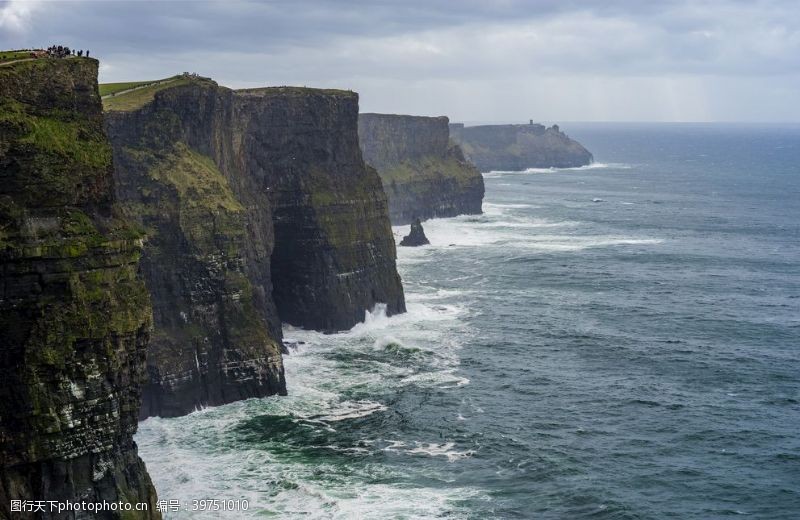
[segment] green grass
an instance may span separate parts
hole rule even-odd
[[[384,184],[407,184],[436,179],[449,179],[461,185],[471,184],[478,175],[473,168],[451,157],[444,158],[427,156],[412,162],[405,161],[390,168],[379,170],[379,174]]]
[[[101,96],[106,96],[115,94],[119,92],[143,86],[160,82],[166,80],[154,80],[150,81],[126,82],[99,84],[99,91]]]
[[[181,76],[171,77],[151,84],[123,94],[113,95],[103,98],[103,106],[105,111],[129,111],[138,109],[150,102],[154,99],[156,93],[165,89],[188,84],[195,80],[191,78]],[[142,82],[139,84],[146,84],[149,82]],[[101,84],[101,96],[103,86]],[[119,85],[117,84],[108,84],[111,85]]]
[[[88,166],[100,168],[111,163],[111,148],[103,138],[92,139],[81,137],[83,130],[81,122],[67,121],[51,118],[28,115],[27,122],[30,133],[19,140],[34,144],[37,148],[66,157],[73,161]]]
[[[98,132],[93,134],[87,130],[83,121],[61,119],[57,113],[42,115],[31,114],[25,111],[25,105],[13,100],[4,99],[0,101],[0,124],[18,128],[20,133],[18,137],[19,142],[33,145],[40,150],[60,156],[78,164],[93,168],[103,168],[111,163],[111,148],[104,136]]]
[[[278,94],[301,95],[318,94],[351,96],[356,94],[352,90],[332,89],[326,89],[307,87],[285,86],[277,86],[275,87],[261,87],[235,90],[236,92],[248,94]]]
[[[22,59],[26,59],[31,57],[30,55],[32,51],[28,50],[14,50],[12,51],[0,51],[0,63]]]
[[[181,200],[187,208],[202,207],[212,210],[222,209],[234,213],[242,212],[244,209],[234,196],[226,179],[211,159],[198,153],[182,143],[175,145],[175,154],[150,171],[150,176],[159,182],[173,186],[179,194]]]

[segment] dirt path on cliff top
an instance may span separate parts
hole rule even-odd
[[[101,96],[101,99],[105,99],[121,95],[138,90],[154,86],[159,85],[167,84],[177,80],[177,78],[169,78],[171,79],[159,81],[135,87],[117,92],[103,96]]]
[[[25,58],[23,59],[19,59],[0,63],[0,66],[6,66],[11,65],[17,63],[36,60],[40,58]]]
[[[37,60],[56,59],[71,59],[79,57],[77,56],[65,56],[67,57],[60,58],[42,57],[36,58],[32,57],[13,60],[10,61],[0,62],[0,66],[6,66],[18,63]]]

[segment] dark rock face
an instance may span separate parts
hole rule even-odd
[[[461,146],[466,157],[476,165],[480,171],[485,172],[494,170],[511,171],[520,171],[528,168],[575,167],[590,164],[593,160],[592,154],[577,142],[571,139],[555,125],[549,128],[539,124],[519,125],[486,125],[466,127],[462,124],[450,124],[451,139]]]
[[[366,169],[356,142],[357,95],[348,92],[282,88],[236,92],[200,78],[158,92],[151,103],[130,111],[107,112],[106,127],[114,148],[118,193],[127,211],[149,231],[142,268],[154,302],[155,332],[148,356],[149,383],[145,388],[142,415],[174,416],[188,413],[197,407],[286,392],[281,355],[281,319],[295,325],[327,331],[350,328],[378,303],[386,303],[389,313],[405,311],[402,288],[395,264],[395,251],[383,193],[376,172]]]
[[[359,138],[365,161],[377,169],[389,200],[389,212],[393,224],[398,225],[410,224],[416,217],[423,219],[456,216],[462,214],[480,214],[484,192],[483,178],[476,168],[467,161],[459,147],[450,142],[448,118],[377,114],[360,114],[359,119]]]
[[[200,79],[190,84],[160,92],[153,102],[133,111],[106,113],[106,127],[114,148],[118,196],[127,214],[138,221],[149,234],[141,267],[154,304],[155,331],[148,354],[149,383],[145,386],[141,417],[182,415],[203,406],[222,404],[242,399],[286,393],[281,350],[281,331],[272,297],[269,260],[274,241],[268,197],[245,175],[243,151],[238,149],[232,123],[235,112],[232,92]]]
[[[23,61],[0,69],[0,382],[0,518],[73,518],[54,514],[10,512],[10,500],[106,501],[149,504],[149,510],[136,518],[161,518],[155,510],[156,495],[133,441],[145,368],[144,360],[151,324],[150,300],[144,285],[136,276],[141,249],[141,234],[120,218],[113,203],[112,152],[102,128],[102,114],[97,85],[97,60],[77,59]],[[107,512],[94,518],[123,518],[125,513]]]
[[[431,244],[425,235],[420,219],[415,219],[411,226],[410,233],[401,240],[400,245],[401,246],[413,247]]]
[[[236,92],[238,113],[246,121],[243,145],[250,150],[248,170],[268,194],[273,208],[275,247],[271,258],[275,301],[282,320],[293,325],[330,332],[349,328],[364,319],[365,313],[379,303],[386,303],[388,315],[405,312],[402,284],[396,269],[396,252],[387,211],[387,202],[377,173],[365,165],[358,143],[358,96],[354,92],[279,87]]]

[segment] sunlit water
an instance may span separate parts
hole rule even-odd
[[[171,513],[166,518],[632,518],[799,518],[800,506],[800,128],[669,125],[583,125],[570,132],[594,152],[598,163],[589,168],[487,173],[484,215],[425,222],[431,247],[399,249],[399,266],[406,290],[409,313],[387,319],[380,308],[347,333],[327,335],[287,328],[284,335],[295,345],[286,360],[290,397],[250,400],[171,419],[148,419],[135,438],[162,499],[247,498],[251,509],[237,513]]]

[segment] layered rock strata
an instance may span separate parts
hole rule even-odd
[[[148,236],[141,268],[153,299],[155,328],[148,355],[149,382],[145,387],[141,416],[177,416],[208,405],[217,405],[247,398],[286,393],[282,361],[279,326],[271,296],[269,261],[273,240],[268,200],[242,175],[239,166],[226,158],[233,156],[232,143],[219,127],[230,123],[217,111],[225,105],[214,83],[200,79],[160,92],[154,101],[134,110],[106,112],[106,127],[114,148],[117,193],[127,215],[141,223]]]
[[[243,143],[251,150],[249,174],[260,181],[272,204],[275,233],[275,246],[272,256],[274,296],[281,319],[293,325],[330,332],[349,328],[364,319],[366,311],[383,302],[389,315],[405,311],[403,288],[396,267],[396,251],[388,216],[387,201],[377,173],[365,165],[358,143],[358,94],[348,91],[277,87],[236,92],[237,110],[246,127]]]
[[[359,116],[359,140],[366,162],[377,169],[389,200],[389,212],[393,225],[409,224],[418,218],[423,220],[436,217],[450,217],[462,214],[480,214],[484,192],[484,181],[479,171],[466,160],[460,148],[449,140],[448,117],[429,117],[365,113]]]
[[[365,166],[356,142],[357,95],[350,92],[292,88],[272,88],[235,92],[204,78],[184,78],[166,85],[141,106],[106,112],[106,127],[114,147],[119,195],[127,209],[149,232],[142,269],[154,299],[155,332],[148,358],[150,382],[145,389],[143,415],[180,415],[197,407],[286,391],[281,358],[281,322],[328,332],[350,328],[378,303],[386,303],[390,314],[405,310],[385,200],[377,174]]]
[[[156,495],[132,437],[136,430],[145,355],[151,324],[151,307],[145,286],[136,276],[141,250],[141,233],[121,219],[113,203],[112,152],[102,128],[102,113],[97,83],[98,62],[90,58],[23,60],[0,67],[0,382],[0,518],[74,518],[75,514],[56,515],[47,507],[44,512],[11,512],[12,500],[146,503],[149,511],[136,513],[136,518],[161,518],[155,510]],[[93,518],[124,518],[130,512],[106,511]]]
[[[461,124],[450,124],[451,139],[461,146],[466,157],[483,172],[496,170],[507,171],[520,171],[529,168],[559,168],[584,166],[590,164],[593,159],[592,154],[579,143],[570,138],[555,125],[549,128],[539,124],[518,125],[493,125],[465,126]]]

